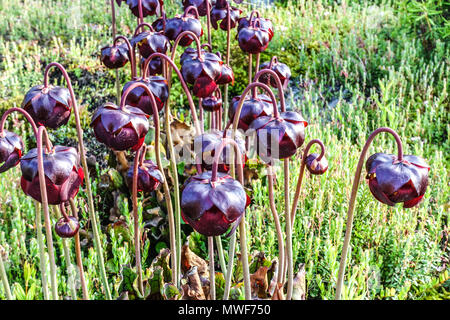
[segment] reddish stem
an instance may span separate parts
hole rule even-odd
[[[139,31],[145,27],[150,28],[148,29],[152,32],[155,32],[154,28],[148,23],[143,22],[145,23],[140,23],[136,28],[133,34],[133,36],[134,36],[138,35],[138,31]]]
[[[167,55],[160,53],[154,53],[147,58],[144,63],[144,74],[146,74],[148,68],[149,62],[153,59],[157,57],[159,57],[166,61],[170,64],[171,68],[174,69],[178,76],[184,91],[187,97],[192,115],[194,123],[194,125],[196,129],[196,134],[200,134],[201,131],[197,116],[196,114],[195,107],[193,100],[188,87],[180,71],[174,62]],[[168,79],[169,84],[170,83],[170,79]]]
[[[399,136],[395,131],[390,128],[385,127],[381,127],[372,132],[366,142],[360,155],[357,167],[354,178],[347,217],[346,229],[344,241],[342,249],[341,257],[338,275],[338,279],[336,287],[336,292],[335,299],[340,301],[343,284],[346,262],[348,250],[349,245],[352,231],[353,221],[353,216],[355,203],[362,170],[364,164],[364,160],[368,150],[372,142],[376,135],[380,133],[385,132],[390,133],[395,139],[397,144],[398,152],[398,160],[401,161],[403,160],[403,150],[401,140]]]
[[[215,154],[213,159],[212,170],[211,182],[213,182],[217,181],[217,175],[218,169],[219,159],[226,145],[230,144],[233,146],[236,153],[236,158],[238,166],[238,178],[240,182],[243,186],[244,183],[243,178],[243,170],[242,155],[240,151],[239,147],[235,140],[228,138],[223,138],[221,143],[215,150]]]
[[[259,81],[260,77],[265,74],[267,74],[275,79],[277,86],[279,99],[280,101],[281,112],[286,112],[285,101],[282,84],[280,79],[278,75],[273,70],[267,69],[263,69],[259,71],[255,74],[254,81],[255,82]]]
[[[135,251],[136,267],[138,279],[139,290],[141,294],[144,294],[142,275],[141,257],[140,250],[140,231],[139,226],[138,207],[137,192],[138,174],[139,162],[140,156],[145,147],[144,143],[143,146],[137,150],[135,156],[133,169],[132,192],[133,215],[134,225],[134,237]]]
[[[116,45],[119,40],[123,40],[126,44],[128,48],[129,52],[130,63],[131,67],[131,71],[132,79],[135,79],[136,77],[136,70],[135,53],[134,46],[132,46],[130,42],[125,36],[119,35],[120,36],[116,36],[113,42],[113,45]]]
[[[191,10],[194,10],[197,21],[198,20],[200,19],[199,15],[198,10],[195,6],[188,6],[185,10],[182,16],[185,17],[186,17],[187,14],[190,13]]]
[[[14,107],[9,109],[3,114],[3,115],[0,122],[0,137],[4,137],[4,128],[7,117],[13,112],[18,112],[22,114],[28,121],[32,127],[34,134],[35,138],[37,136],[37,132],[38,130],[36,125],[33,119],[28,112],[21,108]]]

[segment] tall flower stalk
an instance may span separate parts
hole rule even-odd
[[[54,67],[58,68],[61,72],[66,82],[72,100],[76,126],[81,162],[83,168],[86,187],[86,193],[88,197],[89,218],[91,222],[94,239],[95,252],[96,252],[99,271],[106,299],[111,301],[112,297],[108,283],[104,261],[102,245],[100,237],[100,231],[97,220],[93,198],[88,166],[87,164],[86,155],[83,138],[83,131],[81,125],[79,110],[74,92],[72,86],[71,81],[65,69],[60,63],[53,62],[46,66],[44,74],[44,86],[48,88],[48,75],[51,68]]]
[[[391,134],[395,139],[397,146],[397,161],[403,161],[403,149],[401,140],[398,134],[390,128],[385,127],[381,127],[372,132],[366,142],[361,152],[355,173],[347,216],[346,229],[344,241],[342,249],[341,258],[339,267],[338,278],[336,289],[335,299],[340,301],[342,292],[345,270],[348,251],[352,231],[354,214],[354,210],[358,188],[365,157],[372,142],[377,135],[383,132]]]
[[[13,296],[12,296],[10,287],[6,271],[3,260],[2,252],[0,250],[0,278],[1,278],[5,293],[6,299],[9,300],[13,300]]]

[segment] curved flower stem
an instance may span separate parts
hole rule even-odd
[[[7,301],[8,300],[13,300],[13,296],[12,296],[10,287],[6,271],[3,261],[3,258],[0,250],[0,275],[4,289]]]
[[[204,114],[202,104],[202,98],[200,98],[198,99],[199,105],[198,104],[199,112],[199,117],[201,128],[201,132],[203,135],[204,131],[204,125],[205,127],[204,120]]]
[[[95,252],[96,252],[100,276],[105,292],[105,296],[108,301],[112,299],[108,283],[104,262],[102,245],[100,237],[100,233],[97,221],[92,193],[91,185],[89,175],[89,171],[86,159],[86,153],[83,140],[83,132],[80,119],[79,110],[69,76],[63,66],[58,63],[53,62],[46,67],[44,75],[44,83],[48,83],[48,73],[51,67],[57,67],[62,73],[66,81],[70,93],[74,111],[78,141],[79,145],[80,157],[84,172],[86,187],[86,192],[88,197],[89,217],[91,221],[94,240]]]
[[[300,194],[303,178],[306,164],[306,160],[309,151],[314,144],[318,144],[319,145],[321,149],[321,153],[317,159],[317,162],[321,160],[325,153],[325,147],[322,141],[318,139],[314,139],[314,140],[309,141],[303,152],[300,170],[296,186],[296,189],[293,200],[290,216],[292,223],[292,227],[293,229],[295,218],[295,212],[296,212]]]
[[[395,139],[397,144],[398,152],[398,160],[402,161],[403,157],[403,150],[401,140],[399,136],[395,131],[390,128],[385,127],[381,127],[372,132],[365,144],[361,152],[354,178],[348,212],[347,215],[346,231],[343,245],[339,269],[337,282],[335,299],[340,301],[343,284],[346,262],[347,255],[352,231],[354,207],[362,169],[367,152],[375,136],[382,132],[390,133]]]
[[[40,203],[35,200],[35,211],[36,215],[35,215],[37,234],[37,239],[39,251],[39,255],[41,275],[42,288],[43,292],[44,300],[49,300],[49,295],[47,279],[46,265],[45,246],[43,241],[42,228],[42,221]]]
[[[208,241],[209,263],[210,283],[210,297],[211,301],[216,299],[215,278],[214,254],[214,238],[212,237],[208,237]]]
[[[270,206],[274,220],[277,233],[278,240],[279,260],[278,258],[279,264],[279,271],[277,275],[277,283],[282,283],[283,274],[284,266],[284,244],[282,232],[279,218],[275,203],[274,197],[273,186],[273,180],[275,177],[275,173],[273,172],[273,168],[270,164],[267,168],[268,185]]]
[[[133,38],[134,37],[138,35],[138,31],[139,31],[145,27],[146,27],[152,32],[154,32],[154,28],[148,23],[144,23],[146,22],[139,24],[136,28],[133,34]]]
[[[260,61],[260,53],[257,53],[256,55],[256,59],[255,72],[258,72],[259,71]]]
[[[43,133],[47,131],[44,126],[40,126],[37,133],[36,140],[37,140],[38,166],[39,181],[40,185],[41,201],[44,213],[44,217],[48,250],[50,266],[51,282],[52,297],[54,300],[58,300],[58,284],[57,280],[55,259],[54,252],[53,244],[52,229],[49,211],[47,193],[46,187],[44,166],[43,161],[43,146],[42,141]],[[47,145],[47,149],[51,148],[51,146]]]
[[[199,122],[196,115],[195,106],[189,90],[179,70],[174,62],[167,55],[160,53],[154,53],[145,60],[144,67],[144,73],[146,74],[149,62],[156,57],[160,57],[164,63],[169,86],[169,94],[170,92],[170,86],[172,69],[174,69],[178,76],[188,100],[191,112],[193,118],[196,135],[201,133]],[[165,128],[170,157],[169,160],[175,187],[179,186],[176,156],[173,146],[173,141],[170,123],[172,117],[170,110],[170,94],[165,104],[164,111]],[[174,188],[176,236],[176,251],[172,251],[176,253],[176,260],[178,263],[176,270],[181,270],[181,217],[180,194],[179,188]],[[180,278],[178,274],[175,278],[177,287],[179,287]],[[181,38],[181,33],[174,45],[174,53],[177,44]],[[167,64],[171,67],[166,69]],[[199,47],[199,40],[197,44]]]
[[[37,132],[38,130],[36,125],[33,119],[28,112],[21,108],[13,107],[4,112],[0,121],[0,137],[4,137],[4,128],[6,120],[9,115],[14,112],[18,112],[22,114],[28,121],[32,127],[34,135],[35,136],[37,136]]]
[[[112,28],[112,36],[113,42],[116,37],[117,32],[116,21],[116,17],[115,6],[114,1],[116,0],[111,0],[110,2],[111,10],[112,22],[111,20]],[[115,69],[115,75],[116,73],[115,81],[116,89],[117,105],[120,101],[120,94],[121,88],[120,90],[119,70],[117,69]]]
[[[227,39],[226,60],[226,65],[228,65],[229,67],[230,61],[230,57],[231,29],[231,10],[229,2],[227,1]],[[229,83],[225,84],[224,93],[224,117],[223,122],[225,126],[226,123],[226,119],[228,115],[229,106],[228,93],[228,84]],[[222,117],[220,117],[221,122],[222,121]]]
[[[211,9],[209,0],[206,0],[207,20],[207,29],[208,43],[211,47],[212,49],[211,32]]]
[[[164,196],[166,203],[168,213],[170,241],[172,269],[172,283],[179,283],[179,271],[177,261],[174,217],[170,192],[167,179],[164,174],[164,170],[161,159],[160,144],[160,135],[159,116],[155,98],[153,94],[147,86],[139,81],[129,86],[122,95],[120,107],[124,106],[128,94],[135,88],[140,87],[145,91],[150,98],[150,102],[152,107],[153,119],[155,131],[155,155],[158,168],[160,171],[164,181],[163,182]],[[153,55],[148,58],[149,60]]]
[[[183,78],[181,72],[171,58],[164,54],[160,53],[154,53],[148,57],[145,61],[144,66],[144,74],[148,73],[147,72],[148,66],[150,61],[155,58],[159,57],[168,62],[170,66],[168,79],[169,85],[169,89],[170,87],[172,68],[176,72],[179,78],[184,91],[187,97],[190,108],[192,114],[193,120],[197,135],[201,133],[200,125],[196,114],[195,107],[192,97],[186,83]],[[189,31],[186,31],[186,35],[188,33],[193,33]],[[175,42],[174,46],[175,50],[177,42]],[[167,113],[165,117],[170,117]],[[166,102],[167,106],[170,103]],[[177,38],[178,41],[181,38]],[[179,36],[183,35],[184,31],[181,35]]]
[[[138,211],[137,189],[138,179],[138,171],[141,154],[146,147],[143,143],[142,147],[137,150],[135,156],[133,169],[132,192],[133,215],[134,225],[134,238],[135,250],[136,270],[138,278],[138,283],[140,294],[144,295],[142,275],[141,257],[140,250],[140,233]]]
[[[82,291],[83,296],[83,300],[89,300],[89,297],[88,290],[86,285],[84,272],[81,253],[80,236],[78,231],[75,235],[75,249],[77,264],[79,271],[80,280]],[[78,214],[76,205],[74,199],[69,200],[72,213],[73,216],[77,219],[78,219]]]
[[[278,111],[276,105],[276,99],[271,89],[266,85],[262,83],[256,82],[248,85],[244,90],[238,103],[234,118],[232,122],[233,127],[232,134],[232,139],[235,140],[236,132],[238,128],[239,120],[242,108],[245,98],[255,87],[259,87],[266,91],[271,99],[274,107],[275,116],[278,116]],[[245,217],[243,217],[240,223],[240,234],[242,247],[241,249],[243,258],[242,259],[244,274],[245,295],[247,300],[251,299],[250,277],[249,272],[247,249],[246,245],[245,228]],[[227,277],[225,285],[224,300],[228,299],[229,289],[230,284],[231,286],[231,280],[232,266],[234,258],[234,249],[232,252],[231,249],[235,244],[235,236],[232,236],[230,241],[229,262],[227,273]],[[233,172],[235,164],[231,163],[232,171]],[[241,184],[244,184],[242,176]]]
[[[117,45],[116,44],[119,40],[123,40],[126,44],[129,51],[130,65],[131,71],[131,75],[132,79],[135,79],[137,74],[136,67],[135,47],[131,45],[130,41],[125,36],[119,35],[114,38],[113,45]]]
[[[232,139],[227,138],[223,138],[222,142],[219,146],[215,152],[215,156],[213,160],[213,167],[212,176],[211,180],[213,181],[213,176],[217,177],[217,169],[218,165],[219,157],[222,152],[224,147],[228,144],[234,145],[235,154],[236,154],[235,158],[238,165],[238,178],[240,183],[244,185],[243,167],[242,160],[242,155],[236,142]],[[235,250],[236,236],[236,232],[233,232],[231,236],[229,248],[229,254],[228,267],[225,276],[225,286],[223,300],[228,300],[231,286],[231,281],[233,266]],[[252,295],[248,296],[251,293],[250,282],[250,275],[248,269],[248,259],[244,259],[247,257],[246,243],[245,233],[243,238],[241,233],[242,256],[244,277],[245,293],[246,299],[250,299]],[[242,222],[245,218],[245,215],[241,218],[240,229],[245,231],[245,223],[242,227]],[[234,167],[234,160],[229,163]]]
[[[249,63],[248,68],[248,76],[249,84],[253,83],[252,82],[252,77],[253,79],[252,72],[252,55],[250,52],[249,56],[248,65]]]
[[[67,239],[62,238],[61,241],[62,241],[63,249],[64,259],[66,266],[66,270],[68,278],[67,279],[71,297],[73,300],[77,300],[77,292],[75,286],[74,274],[73,272],[71,260],[70,256],[70,252]],[[62,213],[65,220],[69,222],[69,219],[65,211],[64,205],[62,202],[59,206],[54,206],[54,212],[57,219],[61,219],[61,213]]]

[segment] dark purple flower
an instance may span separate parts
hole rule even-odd
[[[196,153],[196,157],[202,160],[201,166],[203,170],[212,170],[212,164],[216,149],[219,148],[223,138],[223,131],[217,130],[211,130],[209,131],[197,136],[194,140],[194,152]],[[218,171],[226,173],[230,170],[230,158],[234,151],[234,146],[227,144],[219,158]],[[246,159],[246,153],[245,142],[238,130],[235,140],[238,146],[242,156],[242,165],[244,166]],[[227,130],[227,138],[232,138],[231,131]]]
[[[306,167],[310,173],[316,175],[320,175],[326,172],[328,168],[328,162],[324,155],[320,160],[320,161],[316,159],[319,157],[319,154],[313,153],[307,156],[305,160]]]
[[[241,29],[238,34],[238,42],[240,47],[244,52],[254,54],[260,53],[267,49],[270,39],[268,32],[256,26],[249,26]]]
[[[5,130],[0,136],[0,164],[3,163],[0,167],[0,173],[2,173],[17,165],[19,162],[23,152],[24,146],[22,139],[16,134]]]
[[[164,182],[164,179],[161,172],[158,167],[153,161],[149,160],[145,160],[142,165],[138,165],[138,170],[137,191],[140,192],[149,193],[157,189],[160,184]],[[132,189],[134,165],[131,165],[127,173],[127,184],[130,189]]]
[[[130,43],[138,48],[139,52],[144,58],[148,58],[151,54],[156,53],[161,53],[165,54],[170,48],[170,41],[163,33],[157,32],[148,31],[144,31],[133,37]]]
[[[202,106],[205,111],[214,112],[212,111],[217,111],[221,108],[222,104],[222,100],[221,98],[214,95],[207,97],[202,99]]]
[[[246,131],[252,122],[256,119],[263,116],[271,116],[273,113],[273,107],[271,99],[267,95],[261,94],[254,97],[246,96],[244,101],[242,107],[239,120],[238,128]],[[229,115],[230,119],[233,119],[237,109],[241,96],[237,96],[232,99],[231,104],[229,111]]]
[[[212,172],[206,172],[192,177],[187,180],[183,187],[181,198],[181,213],[183,220],[201,234],[208,236],[218,236],[223,234],[232,226],[231,234],[235,229],[244,215],[246,207],[250,204],[250,199],[239,182],[227,174],[219,173],[216,181],[211,181]]]
[[[289,67],[286,64],[280,63],[276,58],[275,61],[267,62],[264,63],[260,66],[260,70],[267,69],[269,69],[275,72],[278,76],[281,82],[283,88],[286,88],[288,83],[291,76],[291,72]],[[273,87],[278,87],[274,78],[268,74],[263,74],[260,78],[260,82],[264,83],[268,83]],[[270,82],[269,83],[269,78],[270,78]]]
[[[194,53],[190,50],[186,50],[189,52],[180,58],[181,62],[181,72],[184,80],[189,84],[193,85],[193,91],[194,95],[200,98],[204,98],[210,96],[217,88],[216,80],[220,78],[222,71],[223,62],[216,54],[202,51],[200,58],[197,53]]]
[[[290,157],[295,154],[297,150],[304,142],[304,129],[308,124],[299,113],[290,111],[286,112],[281,112],[279,117],[265,116],[259,117],[252,122],[249,127],[249,130],[256,130],[258,156],[259,155],[264,161],[269,162],[274,158],[277,159],[284,159]]]
[[[221,72],[219,77],[216,79],[216,83],[217,85],[221,85],[231,83],[233,86],[234,82],[234,74],[232,68],[228,65],[224,63],[222,66]]]
[[[71,113],[73,103],[68,89],[61,87],[51,85],[45,88],[42,84],[31,88],[26,94],[21,107],[29,113],[38,126],[42,125],[48,128],[55,129],[63,125],[67,124]]]
[[[158,110],[159,111],[163,110],[164,104],[168,99],[169,93],[168,82],[164,77],[158,76],[151,76],[144,78],[138,78],[134,80],[127,82],[124,86],[122,91],[122,95],[126,91],[128,87],[137,82],[143,83],[147,86],[154,96]],[[134,107],[141,109],[144,112],[149,115],[153,115],[153,111],[151,103],[150,97],[145,89],[139,86],[131,91],[126,98],[125,104]]]
[[[203,33],[202,27],[200,21],[193,15],[187,12],[182,15],[177,15],[173,18],[167,19],[165,22],[165,28],[164,33],[169,39],[174,41],[182,32],[186,31],[190,31],[194,33],[198,37],[202,37]],[[186,35],[180,40],[179,45],[184,46],[189,46],[195,39],[190,35]]]
[[[163,65],[162,61],[160,57],[156,57],[149,61],[148,67],[147,71],[148,70],[146,77],[148,77],[162,74],[163,72]],[[143,69],[146,61],[146,58],[142,58],[140,64],[141,69]]]
[[[211,23],[214,29],[218,29],[218,24],[216,23],[220,21],[220,28],[225,31],[229,30],[228,29],[228,21],[227,0],[217,0],[214,6],[211,11]],[[230,29],[235,28],[238,22],[242,10],[235,7],[230,7]]]
[[[75,148],[62,146],[55,146],[51,152],[43,151],[43,157],[45,180],[48,200],[48,204],[55,205],[66,202],[74,198],[77,194],[84,177],[84,173],[82,168],[79,163],[79,154]],[[21,158],[20,163],[22,173],[21,182],[21,187],[25,194],[40,202],[42,201],[40,188],[38,168],[38,157],[37,148],[34,148]]]
[[[116,69],[121,68],[126,65],[129,60],[129,52],[128,47],[126,43],[121,43],[123,44],[105,46],[101,50],[101,55],[100,59],[105,66],[110,69]]]
[[[135,151],[139,149],[142,145],[149,128],[148,115],[138,108],[127,106],[121,108],[111,103],[107,103],[97,109],[92,119],[91,125],[94,129],[94,133],[98,141],[117,151],[121,151],[131,149]]]
[[[273,26],[273,25],[270,19],[267,19],[259,17],[254,17],[253,16],[252,21],[259,20],[259,24],[258,25],[259,29],[260,29],[267,32],[269,36],[269,40],[270,42],[274,35]],[[252,23],[250,22],[249,18],[245,17],[239,19],[238,27],[237,29],[238,33],[244,28],[250,27]]]
[[[421,157],[406,154],[401,162],[395,155],[380,153],[375,153],[366,160],[367,178],[370,190],[376,199],[385,204],[393,206],[397,203],[403,203],[404,208],[410,208],[416,206],[422,199],[428,185],[428,173],[430,169],[429,165]]]
[[[161,0],[142,0],[142,7],[143,17],[150,16],[157,14],[160,15],[161,13],[161,9],[163,5],[163,1]],[[129,7],[133,14],[137,17],[139,17],[139,0],[116,0],[117,4],[120,6],[122,2],[125,2]]]
[[[67,221],[65,217],[60,218],[58,221],[55,225],[55,230],[56,234],[62,238],[71,238],[75,236],[78,231],[80,227],[80,225],[78,219],[73,216],[69,216]]]
[[[209,6],[211,9],[211,1],[209,0],[182,0],[182,3],[185,11],[190,6],[196,7],[199,14],[199,16],[206,16],[207,12],[207,1],[209,2]]]

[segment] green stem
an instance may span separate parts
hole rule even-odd
[[[212,237],[208,237],[208,242],[209,260],[210,284],[210,298],[211,300],[215,300],[216,298],[215,283],[215,276],[214,255],[214,238]]]
[[[75,283],[73,275],[74,274],[71,261],[70,255],[70,251],[68,245],[67,239],[61,239],[62,241],[64,257],[68,279],[68,285],[71,292],[71,297],[73,300],[77,300],[77,292],[75,287]],[[61,219],[61,213],[58,207],[59,206],[54,206],[55,217],[56,215],[57,219]]]
[[[222,272],[225,272],[226,270],[226,264],[224,256],[222,242],[221,240],[221,236],[216,236],[215,238],[219,257],[219,261]]]
[[[103,287],[105,291],[106,300],[112,300],[112,298],[108,283],[104,261],[102,245],[100,237],[100,233],[97,220],[93,198],[89,174],[89,169],[87,164],[86,155],[83,139],[83,132],[80,119],[79,110],[69,76],[63,66],[54,62],[49,64],[46,68],[44,76],[44,82],[48,84],[48,73],[51,67],[55,66],[61,71],[66,81],[70,93],[73,106],[79,147],[81,162],[84,173],[86,188],[86,193],[88,197],[89,217],[91,222],[94,239],[95,252],[97,256],[98,266]]]
[[[47,273],[46,271],[47,269],[45,251],[45,245],[43,240],[42,227],[42,220],[40,204],[38,201],[34,201],[36,210],[35,209],[36,215],[35,217],[36,221],[37,237],[38,245],[40,260],[40,264],[41,278],[43,294],[45,300],[49,300],[49,292],[47,278]]]
[[[5,292],[5,293],[7,300],[13,300],[13,299],[10,288],[6,272],[3,261],[3,259],[0,251],[0,275],[3,285]]]

